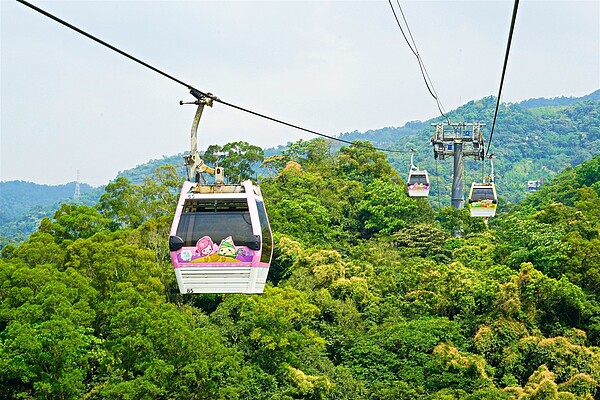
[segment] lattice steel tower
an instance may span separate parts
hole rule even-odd
[[[77,170],[77,179],[75,185],[75,190],[73,198],[74,198],[74,201],[77,205],[80,201],[80,172],[81,171]]]
[[[435,159],[444,160],[446,156],[452,155],[454,159],[452,190],[452,196],[451,203],[454,208],[463,209],[464,205],[463,164],[463,156],[472,156],[476,160],[482,160],[484,156],[484,144],[481,132],[481,127],[486,125],[482,123],[448,123],[440,122],[431,125],[437,127],[431,142],[434,149],[434,155]]]

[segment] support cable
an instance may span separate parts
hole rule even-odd
[[[202,92],[191,85],[180,80],[153,66],[106,42],[71,24],[28,2],[24,0],[15,0],[18,2],[63,25],[92,40],[153,71],[185,87],[191,91],[204,97],[212,99],[214,101],[238,110],[244,112],[302,131],[336,141],[360,147],[370,148],[371,147],[357,142],[353,142],[325,134],[274,118],[258,112],[224,101],[209,93]],[[396,150],[371,146],[375,150],[392,153],[407,153],[410,151]]]
[[[482,160],[481,170],[482,182],[485,182],[485,157],[483,157]]]
[[[499,107],[501,96],[509,55],[516,19],[519,2],[519,0],[515,0],[514,3],[512,16],[508,39],[503,67],[500,84],[496,105],[494,115],[491,131],[487,146],[486,155],[487,155],[490,149]]]
[[[440,112],[447,120],[449,122],[448,118],[445,114],[445,110],[433,85],[433,83],[430,77],[423,61],[418,51],[417,46],[411,31],[404,13],[399,0],[396,0],[401,14],[406,27],[413,44],[414,48],[417,53],[420,64],[425,75],[431,86],[431,90],[438,105],[438,108]]]
[[[450,121],[447,115],[445,114],[444,109],[426,69],[425,65],[418,51],[416,43],[408,25],[408,23],[401,7],[399,0],[397,0],[398,7],[400,11],[410,37],[412,41],[412,45],[405,33],[391,0],[388,0],[398,26],[408,46],[417,59],[418,61],[420,70],[427,88],[431,96],[435,99],[437,107],[440,113],[447,121],[450,125]]]

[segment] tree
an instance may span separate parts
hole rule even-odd
[[[111,220],[101,215],[98,210],[84,205],[62,204],[59,210],[56,211],[53,217],[54,222],[47,219],[43,220],[40,226],[39,231],[51,234],[57,241],[61,242],[67,240],[75,240],[78,238],[87,238],[98,232],[109,229],[111,225]]]
[[[284,168],[278,176],[262,181],[261,186],[271,225],[274,231],[289,235],[308,243],[330,244],[332,246],[341,242],[350,242],[357,236],[355,215],[356,211],[355,205],[363,193],[362,186],[356,182],[343,182],[334,176],[322,174],[318,171],[306,171],[301,168]]]
[[[473,233],[481,232],[486,229],[482,218],[475,218],[471,217],[467,209],[459,209],[452,207],[444,207],[437,213],[436,217],[443,229],[452,234],[452,236],[459,237]]]
[[[101,196],[97,209],[105,216],[113,220],[112,229],[127,228],[136,228],[149,219],[173,215],[182,181],[173,165],[165,165],[157,168],[150,177],[146,177],[142,185],[132,184],[126,177],[120,177],[106,186],[105,193]]]
[[[516,214],[507,217],[500,222],[500,228],[497,232],[497,238],[501,240],[497,248],[498,260],[517,270],[523,262],[530,262],[538,269],[551,277],[558,278],[564,273],[564,268],[568,260],[569,247],[567,243],[562,240],[565,234],[563,226],[554,224],[538,223],[535,219],[522,217],[521,215]]]
[[[112,219],[114,224],[113,229],[132,227],[134,228],[140,225],[144,220],[142,200],[142,192],[138,186],[130,183],[128,179],[123,177],[119,177],[113,182],[109,183],[106,187],[105,192],[101,197],[98,206],[98,210],[104,215]]]
[[[313,364],[324,356],[324,342],[311,327],[319,311],[317,307],[309,303],[306,294],[286,286],[278,288],[266,288],[263,296],[229,296],[211,316],[211,320],[221,327],[222,334],[226,337],[230,344],[234,345],[243,352],[245,357],[252,360],[263,370],[276,375],[286,372],[288,365],[312,374],[317,364]]]
[[[12,263],[2,265],[3,277],[3,288],[0,299],[0,361],[0,394],[4,398],[24,398],[45,399],[49,398],[74,399],[82,398],[85,391],[85,379],[94,360],[94,352],[99,342],[94,335],[91,326],[96,314],[91,307],[98,293],[90,287],[88,281],[72,269],[60,272],[55,266],[49,264],[30,267],[17,264]]]
[[[166,165],[157,168],[150,177],[146,177],[144,183],[141,187],[142,199],[142,203],[145,215],[144,220],[166,216],[172,216],[174,212],[183,180],[178,174],[176,168],[172,165]]]
[[[243,141],[229,143],[223,146],[215,145],[209,146],[203,156],[206,164],[213,166],[220,166],[224,168],[224,172],[229,182],[236,183],[255,177],[255,168],[264,160],[264,153],[262,148]]]
[[[377,179],[390,180],[396,183],[402,182],[397,173],[387,161],[384,153],[375,150],[372,144],[368,142],[357,141],[347,147],[342,147],[338,156],[338,162],[337,171],[342,174],[346,179],[359,181],[364,184],[368,184]]]
[[[368,238],[378,233],[389,234],[394,233],[407,226],[419,222],[419,217],[415,212],[417,208],[414,200],[410,199],[406,193],[405,188],[392,182],[380,179],[376,179],[367,185],[366,192],[364,198],[358,205],[358,217],[361,224],[361,236]]]
[[[431,391],[449,388],[462,390],[468,393],[479,390],[493,387],[493,382],[489,375],[490,369],[487,365],[483,357],[463,352],[451,345],[445,343],[441,343],[433,349],[433,355],[426,366],[427,386]]]

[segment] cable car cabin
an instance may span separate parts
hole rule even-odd
[[[425,170],[421,171],[415,170],[410,170],[407,182],[408,190],[408,195],[411,197],[427,197],[429,194],[430,184],[427,171]]]
[[[174,267],[180,293],[263,293],[272,255],[273,242],[270,228],[260,189],[248,180],[239,185],[202,185],[186,181],[182,188],[170,234],[169,244],[172,263]]]
[[[494,217],[496,210],[498,201],[494,183],[477,183],[473,182],[470,191],[468,203],[468,207],[470,211],[470,215],[473,217]]]

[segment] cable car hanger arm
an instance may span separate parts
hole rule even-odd
[[[193,121],[190,135],[191,143],[191,149],[190,154],[183,157],[188,168],[188,177],[189,181],[193,181],[200,173],[207,173],[215,176],[215,184],[222,184],[221,174],[217,175],[215,169],[205,164],[198,151],[197,138],[197,132],[200,120],[205,106],[213,107],[213,100],[218,99],[210,93],[205,94],[193,88],[189,91],[197,100],[193,102],[186,102],[180,101],[180,105],[189,104],[193,104],[197,105],[197,109]]]

